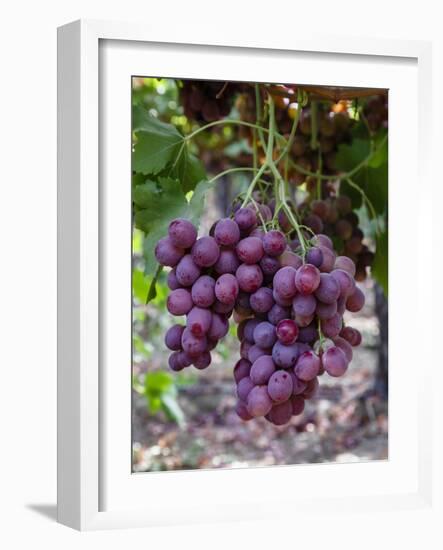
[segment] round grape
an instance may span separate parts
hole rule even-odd
[[[262,285],[263,279],[263,275],[261,270],[258,265],[248,265],[244,263],[239,266],[236,272],[236,276],[240,289],[246,292],[252,293],[256,291]]]
[[[189,248],[193,245],[196,240],[197,236],[197,230],[193,224],[188,220],[179,218],[172,221],[169,225],[168,229],[168,233],[169,237],[174,245],[179,248]]]
[[[272,401],[267,392],[267,386],[255,386],[250,392],[248,396],[247,403],[247,408],[250,415],[254,417],[265,416],[271,410],[272,406]]]
[[[341,348],[334,346],[325,351],[322,356],[322,363],[325,370],[330,376],[337,377],[342,376],[346,371],[348,367],[348,362],[345,354]]]
[[[302,380],[307,382],[315,378],[318,374],[320,367],[320,359],[314,352],[310,351],[306,351],[299,357],[295,366],[294,371],[295,375]]]
[[[186,327],[182,335],[182,347],[185,352],[189,357],[193,358],[197,357],[202,354],[206,350],[207,346],[207,340],[205,336],[201,337],[196,336]]]
[[[305,264],[299,268],[296,272],[295,278],[295,282],[296,290],[303,295],[311,294],[316,291],[320,283],[320,273],[317,267],[311,264]]]
[[[215,284],[215,295],[219,301],[225,304],[230,304],[235,301],[238,295],[239,291],[239,285],[237,280],[235,276],[231,274],[222,274],[217,280]]]
[[[251,379],[255,385],[266,384],[268,383],[269,379],[275,370],[275,365],[270,355],[263,355],[258,357],[251,367],[250,374]]]
[[[257,221],[257,217],[253,210],[249,208],[241,208],[235,212],[234,219],[238,225],[241,231],[247,231],[253,228]]]
[[[240,238],[240,229],[236,222],[229,218],[225,218],[218,221],[215,227],[214,237],[216,241],[219,245],[226,246],[231,246],[236,245]]]
[[[275,257],[279,256],[285,251],[287,243],[284,234],[279,231],[275,230],[271,230],[266,233],[263,238],[263,247],[264,251],[268,256]]]
[[[268,393],[273,401],[279,403],[288,400],[293,392],[293,384],[292,379],[289,373],[283,370],[278,370],[272,374],[268,382]]]
[[[257,237],[248,237],[239,241],[236,247],[236,251],[237,255],[241,262],[248,264],[254,264],[259,262],[263,256],[264,252],[262,240]]]
[[[229,322],[224,316],[214,313],[211,316],[211,323],[207,335],[208,338],[212,340],[219,340],[223,338],[227,333],[229,329]]]
[[[184,256],[179,262],[176,267],[176,277],[180,285],[187,287],[192,285],[200,276],[200,269],[194,262],[190,254]]]
[[[248,360],[241,358],[235,365],[233,373],[235,382],[238,384],[242,378],[249,376],[251,365],[251,364]]]
[[[297,294],[293,301],[293,310],[296,316],[308,317],[314,314],[317,306],[317,302],[312,294],[302,295],[304,294]]]
[[[267,415],[268,420],[275,425],[280,426],[288,423],[292,417],[293,411],[292,404],[290,400],[277,404],[275,404]]]
[[[169,237],[165,237],[159,240],[155,248],[155,256],[159,264],[166,266],[174,267],[180,260],[184,254],[184,250],[175,246]]]
[[[316,298],[325,304],[330,304],[334,302],[339,298],[340,292],[340,288],[338,284],[334,278],[328,273],[320,273],[320,283],[315,293]]]
[[[359,311],[363,308],[365,301],[365,297],[361,289],[356,286],[354,292],[347,298],[346,303],[346,307],[349,311],[354,313]]]
[[[296,416],[300,415],[303,411],[305,406],[305,402],[304,398],[300,395],[295,395],[291,398],[292,412],[292,416]]]
[[[275,274],[273,283],[274,289],[281,297],[286,298],[292,298],[296,295],[296,290],[295,277],[297,272],[293,267],[287,266],[282,268]]]
[[[209,236],[205,236],[198,239],[194,244],[191,251],[193,262],[194,260],[195,264],[201,267],[209,267],[215,264],[219,258],[220,252],[219,246],[214,238]]]
[[[276,330],[276,334],[279,341],[283,344],[287,346],[293,344],[297,339],[299,333],[299,329],[297,325],[294,320],[290,319],[285,319],[280,321],[277,325]]]
[[[186,314],[192,309],[193,305],[191,294],[189,290],[180,288],[172,291],[168,296],[166,305],[169,312],[172,315],[178,316]]]
[[[192,287],[191,292],[192,298],[195,305],[202,308],[206,308],[211,306],[215,300],[215,280],[211,277],[207,275],[203,275],[196,280]]]
[[[255,293],[251,294],[250,299],[250,307],[256,312],[261,313],[265,313],[269,311],[274,304],[273,294],[272,290],[266,287],[260,287]]]
[[[169,328],[165,335],[165,344],[167,348],[173,351],[177,351],[181,350],[181,340],[183,331],[185,327],[181,325],[177,324]]]
[[[239,382],[237,386],[237,394],[238,398],[242,401],[246,401],[249,394],[252,389],[254,388],[255,384],[254,384],[249,376],[242,378]]]
[[[253,335],[255,344],[256,344],[262,348],[268,348],[272,347],[276,340],[276,331],[275,326],[270,323],[266,321],[261,322],[255,327]]]
[[[207,309],[201,308],[194,306],[190,311],[187,316],[187,328],[191,331],[193,335],[200,337],[207,333],[211,325],[212,319],[212,313]]]
[[[282,344],[281,342],[277,341],[272,349],[272,357],[275,364],[282,368],[289,368],[295,365],[300,352],[300,348],[298,344],[286,345]]]

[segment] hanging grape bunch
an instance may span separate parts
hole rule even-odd
[[[364,280],[375,256],[366,243],[350,198],[341,189],[342,172],[335,167],[335,156],[342,145],[352,143],[355,118],[350,118],[347,101],[319,102],[306,99],[306,92],[293,87],[210,82],[184,81],[180,92],[186,116],[193,121],[211,123],[192,132],[190,137],[210,127],[222,126],[233,105],[240,118],[228,120],[231,127],[236,125],[250,149],[246,154],[250,165],[243,169],[238,157],[233,167],[222,170],[212,181],[232,171],[247,170],[254,173],[248,187],[234,202],[230,215],[217,221],[207,235],[198,235],[197,227],[186,216],[171,220],[166,235],[155,245],[155,257],[160,266],[169,267],[167,309],[178,320],[165,334],[165,345],[170,350],[169,367],[176,372],[193,367],[202,370],[211,366],[211,353],[228,331],[231,317],[237,325],[240,358],[232,365],[237,397],[236,412],[245,421],[262,416],[275,425],[283,425],[304,411],[305,401],[315,396],[321,376],[341,377],[345,374],[353,359],[353,348],[361,344],[362,338],[358,330],[344,323],[344,312],[357,313],[364,306],[364,295],[357,283]],[[362,113],[374,113],[372,126],[384,127],[385,99],[367,103]],[[166,183],[155,189],[148,181],[144,190],[154,202],[167,191]],[[140,208],[150,206],[144,194],[140,194]],[[170,147],[176,147],[179,138],[173,134]],[[171,157],[170,167],[177,167],[177,158]],[[178,153],[186,149],[185,140]],[[378,151],[374,144],[371,155]]]
[[[355,265],[349,258],[335,255],[331,240],[320,233],[304,243],[300,255],[292,251],[282,231],[258,227],[258,215],[253,206],[237,209],[233,219],[227,218],[217,221],[212,235],[197,237],[197,229],[188,220],[178,219],[171,222],[167,236],[158,242],[155,253],[159,264],[173,268],[168,274],[168,285],[171,291],[167,300],[168,311],[175,316],[186,315],[186,324],[171,326],[165,337],[166,346],[172,351],[168,362],[172,370],[179,371],[192,365],[199,369],[206,369],[211,363],[211,351],[227,333],[231,314],[237,322],[241,357],[233,368],[238,397],[237,414],[244,420],[262,416],[276,425],[286,424],[293,415],[302,414],[305,400],[314,396],[318,386],[318,377],[324,373],[334,377],[343,376],[352,360],[352,346],[360,345],[361,337],[357,330],[343,325],[343,315],[346,309],[355,313],[363,307],[364,295],[355,283]],[[267,211],[272,215],[270,207],[261,204],[261,219]]]

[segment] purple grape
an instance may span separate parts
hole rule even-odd
[[[240,348],[240,355],[242,358],[249,359],[249,354],[250,350],[253,345],[249,341],[245,340],[244,339],[241,343]]]
[[[286,298],[293,298],[296,293],[295,277],[297,272],[293,267],[287,266],[282,268],[275,274],[273,283],[274,289],[281,297]]]
[[[262,241],[259,237],[248,237],[239,241],[236,247],[236,251],[237,255],[241,262],[248,264],[254,264],[259,262],[263,256],[264,252]]]
[[[211,362],[211,355],[208,350],[203,352],[203,353],[193,360],[193,363],[194,367],[200,370],[206,369],[210,364]]]
[[[276,330],[274,326],[270,323],[266,321],[262,321],[255,328],[253,333],[255,344],[262,348],[268,348],[272,347],[276,340]]]
[[[297,294],[293,301],[293,310],[296,315],[304,317],[308,317],[314,314],[316,309],[317,304],[316,300],[312,294],[302,295],[304,294]]]
[[[230,304],[235,301],[238,295],[239,291],[239,285],[237,280],[235,276],[231,274],[222,274],[217,280],[215,286],[215,295],[219,301],[225,304]]]
[[[236,405],[235,410],[237,414],[242,420],[247,421],[252,419],[253,418],[250,414],[245,403],[241,401],[238,401]]]
[[[185,327],[178,324],[176,324],[169,328],[165,335],[165,339],[164,339],[166,347],[173,351],[177,351],[181,350],[181,340],[183,331]]]
[[[285,319],[280,321],[277,325],[276,330],[276,334],[279,341],[283,344],[287,346],[292,345],[297,339],[299,333],[299,329],[297,325],[294,320],[290,319]]]
[[[183,248],[186,249],[192,247],[197,238],[197,230],[193,224],[189,220],[179,218],[172,221],[169,225],[168,231],[169,237],[174,245],[179,248]]]
[[[186,314],[192,309],[193,305],[191,294],[191,292],[187,289],[178,288],[180,289],[173,290],[168,296],[166,305],[169,312],[172,315],[178,316]]]
[[[254,344],[254,336],[253,334],[256,327],[260,322],[258,319],[249,319],[251,320],[247,320],[244,329],[244,338],[250,342],[252,344]]]
[[[229,304],[225,304],[217,300],[216,300],[212,308],[215,313],[223,314],[228,316],[231,314],[235,304],[235,302],[233,302]]]
[[[260,239],[261,241],[263,238],[265,233],[262,227],[256,227],[249,233],[249,237],[256,237]]]
[[[342,296],[340,296],[337,301],[337,313],[338,313],[343,316],[346,310],[346,297]]]
[[[354,277],[356,272],[356,268],[355,264],[351,259],[346,256],[338,256],[335,260],[335,261],[334,265],[335,269],[341,269],[345,271],[352,277]]]
[[[273,298],[277,305],[278,305],[284,308],[288,308],[293,305],[292,304],[292,298],[285,298],[278,293],[274,287],[273,292]]]
[[[309,343],[316,339],[318,335],[318,331],[316,326],[314,322],[308,325],[308,326],[300,328],[299,331],[298,342],[303,343]]]
[[[338,284],[334,278],[330,274],[326,273],[321,273],[320,278],[320,284],[315,292],[315,296],[322,302],[327,304],[331,304],[336,301],[339,297],[340,293],[340,288]]]
[[[194,244],[191,251],[193,262],[194,260],[195,264],[201,267],[209,267],[215,264],[218,259],[220,254],[220,250],[215,239],[209,236],[205,236],[198,239]]]
[[[347,298],[346,303],[346,307],[349,311],[354,313],[359,311],[363,308],[365,301],[365,297],[363,293],[360,288],[356,286],[354,292]]]
[[[176,269],[176,277],[180,285],[187,287],[193,285],[196,280],[200,277],[200,269],[194,262],[191,255],[187,254],[178,262]]]
[[[314,378],[314,379],[309,381],[305,390],[301,395],[304,399],[310,399],[314,397],[317,394],[319,385],[318,378]]]
[[[200,355],[206,350],[207,346],[207,340],[205,336],[201,337],[196,336],[186,327],[182,335],[182,347],[185,352],[189,357],[194,358]]]
[[[278,403],[288,400],[293,392],[293,382],[291,377],[289,373],[283,370],[278,370],[272,374],[268,382],[268,393],[272,400]]]
[[[262,355],[252,364],[250,372],[250,377],[255,385],[267,384],[271,376],[275,370],[275,365],[270,355]]]
[[[229,322],[224,316],[214,313],[211,316],[211,324],[207,334],[207,337],[212,340],[219,340],[223,338],[227,333],[229,329]]]
[[[279,426],[286,424],[289,422],[292,416],[293,412],[292,404],[290,400],[277,404],[273,405],[272,409],[265,417],[273,424]]]
[[[319,319],[322,320],[330,319],[332,317],[337,313],[337,302],[335,301],[330,304],[324,304],[323,302],[319,301],[317,303],[316,310],[316,314]]]
[[[192,298],[195,305],[202,308],[206,308],[211,306],[215,300],[215,280],[211,277],[207,275],[203,275],[196,280],[192,287],[191,292]]]
[[[247,403],[247,408],[250,415],[254,417],[265,416],[271,410],[272,406],[272,401],[267,392],[267,386],[255,386],[250,392],[248,396]]]
[[[167,280],[168,289],[173,290],[179,289],[181,285],[177,279],[175,269],[173,269],[168,273]]]
[[[291,376],[292,381],[293,385],[293,396],[301,394],[305,391],[308,383],[298,378],[292,371],[288,371]]]
[[[339,335],[342,328],[342,317],[337,312],[334,316],[326,320],[321,320],[321,328],[323,335],[329,338],[334,338]]]
[[[322,356],[322,363],[325,370],[330,376],[337,377],[342,376],[346,371],[348,367],[348,362],[345,354],[341,348],[334,346],[325,351]]]
[[[326,235],[322,234],[317,234],[319,235],[315,235],[311,240],[311,243],[316,246],[323,246],[330,249],[331,250],[333,250],[333,244],[331,239]]]
[[[308,214],[303,220],[303,224],[310,228],[314,233],[320,233],[322,232],[324,227],[321,218],[315,214]]]
[[[347,297],[354,293],[355,287],[355,282],[353,278],[346,271],[339,269],[334,269],[330,274],[336,281],[339,285],[340,289],[340,296]]]
[[[320,273],[317,267],[311,264],[305,264],[297,270],[295,278],[295,282],[296,290],[302,294],[305,295],[311,294],[316,291],[320,283]]]
[[[218,342],[218,340],[214,340],[210,339],[207,337],[207,351],[212,351],[217,346]]]
[[[230,273],[234,275],[240,264],[240,262],[237,257],[237,256],[233,250],[227,249],[221,251],[218,259],[214,266],[216,273],[220,275],[226,273]]]
[[[272,357],[275,364],[282,368],[289,368],[295,365],[300,352],[299,344],[285,345],[280,342],[278,340],[272,348]]]
[[[277,304],[274,304],[268,313],[268,319],[272,324],[277,325],[281,320],[289,318],[290,313],[290,309],[289,308],[285,308]]]
[[[241,379],[245,377],[249,376],[251,365],[251,364],[248,360],[241,358],[235,365],[233,373],[235,382],[238,384]]]
[[[207,309],[201,308],[194,306],[190,311],[187,316],[187,328],[191,331],[194,336],[201,337],[207,333],[211,325],[212,319],[212,313]]]
[[[262,257],[259,263],[260,266],[264,275],[268,277],[272,277],[280,268],[280,261],[276,258],[266,255]]]
[[[159,264],[166,266],[174,267],[180,260],[184,254],[184,250],[175,246],[169,237],[165,237],[159,240],[155,248],[155,256]]]
[[[302,380],[307,382],[315,378],[318,374],[320,367],[320,359],[315,353],[311,351],[307,351],[300,355],[295,366],[294,371],[295,375]]]
[[[168,364],[172,371],[178,372],[184,369],[185,368],[185,364],[183,362],[180,358],[180,354],[184,352],[176,351],[170,355],[168,359]]]
[[[285,250],[279,258],[280,265],[283,267],[292,267],[295,269],[297,269],[303,265],[303,262],[300,256],[289,250]]]
[[[271,309],[274,304],[273,294],[272,290],[266,287],[261,287],[254,293],[250,297],[250,306],[253,311],[260,313],[266,313]]]
[[[263,279],[263,275],[261,270],[258,265],[248,265],[244,263],[240,265],[236,272],[236,276],[240,289],[246,292],[252,293],[256,291],[262,285]]]
[[[240,231],[239,227],[235,221],[229,218],[225,218],[218,221],[215,227],[214,237],[217,243],[222,246],[231,246],[237,244],[240,238]]]
[[[352,327],[348,326],[344,327],[340,333],[341,338],[342,337],[351,344],[351,346],[355,347],[360,345],[362,340],[362,337],[360,332],[356,329]]]
[[[343,338],[339,336],[338,336],[334,338],[334,342],[337,347],[341,349],[344,353],[349,364],[352,361],[353,357],[353,353],[352,348],[349,342]]]
[[[253,363],[260,357],[264,355],[269,355],[270,352],[269,349],[260,348],[259,346],[254,344],[249,348],[248,353],[248,360],[252,363]]]
[[[249,376],[248,376],[241,379],[237,386],[237,394],[238,398],[242,401],[246,401],[249,394],[252,389],[254,388],[255,384],[254,384]]]
[[[235,212],[234,219],[238,225],[241,231],[247,231],[253,228],[257,222],[257,218],[256,214],[252,209],[248,208],[241,208]]]
[[[323,254],[320,248],[318,247],[314,247],[310,249],[309,249],[306,255],[306,262],[309,264],[313,265],[319,269],[323,262]]]
[[[244,310],[250,310],[252,315],[252,312],[250,300],[250,294],[247,293],[242,291],[243,292],[239,292],[239,293],[236,300],[236,306],[238,306]]]
[[[261,216],[266,223],[272,219],[272,212],[268,205],[263,204],[259,204],[258,206]]]
[[[296,416],[300,415],[303,411],[305,406],[305,402],[304,398],[300,395],[295,395],[291,398],[292,414],[294,416]]]
[[[327,247],[323,246],[319,246],[319,247],[322,252],[323,257],[323,261],[319,268],[320,272],[328,272],[328,273],[332,271],[334,267],[336,256],[334,252],[330,249]]]
[[[314,315],[307,316],[295,315],[295,321],[299,328],[304,328],[310,325],[314,319]]]
[[[263,240],[263,248],[265,252],[268,256],[275,257],[279,256],[285,251],[287,243],[284,234],[279,231],[275,230],[271,230],[264,235]]]

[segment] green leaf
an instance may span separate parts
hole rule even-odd
[[[190,201],[189,206],[189,218],[198,228],[200,221],[202,215],[205,207],[205,199],[206,193],[214,187],[214,183],[206,181],[201,181],[196,186]]]
[[[352,180],[362,189],[374,207],[377,214],[382,215],[387,211],[388,193],[388,160],[387,141],[380,147],[380,143],[386,133],[380,133],[375,138],[375,143],[376,151],[365,166],[352,176]],[[370,141],[356,138],[351,144],[343,144],[339,146],[336,159],[337,168],[343,172],[347,172],[353,169],[367,157],[370,151]],[[361,193],[347,184],[346,181],[342,181],[343,188],[351,199],[353,208],[357,209],[362,206],[363,200]]]
[[[162,272],[163,266],[159,265],[158,265],[157,269],[149,287],[149,289],[146,300],[146,304],[148,304],[151,300],[155,299],[157,295],[157,291],[156,284],[161,272]]]
[[[175,126],[163,122],[153,117],[145,116],[137,116],[137,123],[136,142],[134,146],[132,161],[132,166],[134,171],[147,175],[154,175],[159,173],[168,165],[179,160],[179,156],[185,148],[184,138],[180,133]]]
[[[173,378],[171,374],[163,371],[157,371],[153,372],[148,372],[145,376],[145,393],[154,396],[159,396],[166,391],[170,389],[171,386],[173,386]]]
[[[374,277],[383,289],[386,297],[388,296],[388,253],[389,249],[388,240],[388,232],[385,231],[376,237],[376,249],[374,261],[371,271],[372,276]]]
[[[169,419],[174,421],[181,427],[185,427],[185,415],[178,402],[175,394],[171,393],[164,393],[161,398],[164,412],[165,412]]]
[[[148,283],[146,278],[144,274],[140,269],[134,268],[132,274],[132,284],[133,294],[137,299],[139,303],[143,304],[145,303],[148,291]]]
[[[206,177],[206,173],[202,164],[196,156],[190,153],[185,149],[180,157],[176,167],[171,175],[180,181],[184,193],[194,190],[198,182],[203,181]]]

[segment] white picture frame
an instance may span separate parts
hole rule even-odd
[[[431,404],[425,391],[432,383],[432,350],[420,350],[421,356],[428,354],[420,381],[413,380],[413,363],[419,350],[412,341],[407,352],[400,349],[405,319],[402,315],[401,276],[401,232],[407,225],[406,209],[415,207],[424,221],[428,215],[420,205],[405,197],[401,204],[390,199],[390,242],[395,244],[395,254],[390,255],[390,278],[400,282],[390,295],[390,361],[394,366],[390,374],[390,459],[386,462],[363,464],[291,466],[255,469],[144,474],[131,474],[130,429],[130,371],[119,368],[127,358],[130,321],[130,260],[127,230],[130,192],[117,183],[130,177],[130,159],[128,114],[123,107],[130,91],[126,77],[131,74],[231,79],[288,81],[281,62],[295,59],[302,74],[308,79],[314,65],[322,66],[323,84],[390,87],[390,97],[390,198],[400,181],[404,188],[429,179],[430,117],[431,45],[423,42],[316,36],[298,32],[296,38],[266,39],[251,43],[228,37],[221,42],[206,40],[203,36],[191,46],[184,31],[168,38],[136,24],[94,21],[78,21],[60,28],[58,35],[58,136],[58,279],[58,522],[82,530],[243,519],[258,519],[271,516],[266,504],[271,504],[275,517],[285,516],[285,510],[324,511],[333,506],[336,512],[430,508],[432,501],[431,432]],[[411,327],[427,314],[430,318],[431,286],[424,284],[418,262],[409,269]],[[418,86],[410,91],[411,108],[417,117],[411,117],[411,133],[419,135],[417,141],[406,143],[400,124],[401,89],[409,83]],[[419,254],[429,254],[431,241],[422,238],[423,223],[412,238],[424,242]],[[270,488],[286,487],[288,483],[297,483],[298,496]],[[403,153],[409,157],[409,174],[396,161]],[[408,436],[401,434],[401,425],[408,425]],[[403,363],[404,380],[395,366]],[[111,108],[115,114],[111,120],[107,112]],[[365,70],[359,72],[357,64],[364,64]],[[142,503],[148,493],[152,502]]]

